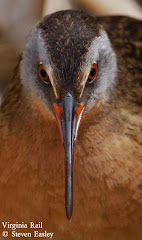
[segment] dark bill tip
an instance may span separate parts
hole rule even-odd
[[[73,207],[72,202],[73,204],[73,200],[71,199],[69,201],[69,196],[67,196],[67,199],[65,196],[66,202],[65,206],[66,210],[66,215],[68,220],[70,221],[72,217]],[[72,198],[72,196],[70,197]],[[67,200],[68,198],[68,202]]]

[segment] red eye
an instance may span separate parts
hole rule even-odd
[[[92,66],[89,76],[87,82],[89,83],[93,82],[93,81],[96,77],[98,73],[98,69],[97,64],[94,63]]]
[[[50,81],[49,80],[49,77],[46,71],[44,66],[41,64],[40,63],[38,70],[38,74],[40,78],[41,79],[46,82]]]

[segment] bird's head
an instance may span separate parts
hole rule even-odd
[[[27,93],[32,91],[39,98],[56,117],[59,128],[64,149],[65,161],[65,197],[66,213],[69,220],[72,215],[73,193],[73,164],[74,148],[80,123],[84,112],[88,112],[102,96],[105,100],[109,98],[109,94],[113,88],[115,82],[117,65],[116,61],[116,57],[107,34],[103,28],[97,24],[94,18],[78,11],[61,11],[45,17],[35,26],[29,38],[25,48],[21,65],[21,77],[23,85]]]

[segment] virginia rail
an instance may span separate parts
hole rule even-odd
[[[2,97],[0,120],[0,173],[1,212],[0,217],[1,221],[10,221],[14,222],[41,221],[48,223],[48,230],[54,232],[55,239],[97,239],[101,240],[108,239],[119,239],[140,240],[142,235],[142,141],[142,91],[141,87],[142,75],[141,59],[142,55],[142,34],[141,21],[125,17],[103,17],[93,18],[80,11],[67,10],[55,13],[44,17],[34,28],[28,40],[22,57]],[[65,205],[67,218],[71,219],[70,223],[66,220],[64,208],[64,191],[65,193]],[[72,217],[73,201],[75,206]]]

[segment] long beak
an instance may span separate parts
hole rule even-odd
[[[64,153],[65,159],[65,203],[66,213],[68,220],[70,220],[72,216],[73,206],[73,163],[74,149],[77,137],[77,134],[84,110],[84,105],[82,104],[76,107],[75,108],[75,104],[74,99],[70,93],[67,93],[63,100],[62,106],[62,110],[59,105],[55,104],[53,105],[55,114],[60,132],[62,144],[63,144]]]

